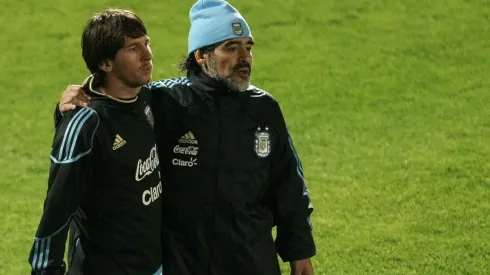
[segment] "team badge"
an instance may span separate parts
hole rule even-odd
[[[256,153],[258,157],[264,158],[268,156],[270,154],[271,150],[271,144],[270,135],[266,126],[265,130],[263,130],[259,127],[256,132],[255,135],[255,153]]]
[[[154,120],[152,112],[150,107],[148,106],[146,106],[144,112],[148,121],[150,124],[153,129],[154,127]]]
[[[243,33],[243,28],[240,22],[236,22],[232,23],[232,28],[235,35],[242,35]]]

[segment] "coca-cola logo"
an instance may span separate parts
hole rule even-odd
[[[135,177],[136,181],[140,181],[144,179],[146,177],[150,175],[158,168],[159,164],[159,160],[156,148],[156,144],[151,150],[148,158],[144,160],[140,159],[138,160],[137,164]]]
[[[191,146],[183,147],[185,146],[176,145],[173,150],[174,153],[179,154],[196,156],[198,153],[199,148],[195,146]]]

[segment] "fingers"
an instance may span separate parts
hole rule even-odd
[[[91,102],[91,97],[84,92],[81,85],[69,85],[63,93],[62,93],[59,105],[59,108],[61,112],[74,109],[78,106],[81,107],[87,107]]]
[[[290,263],[291,271],[291,275],[314,275],[313,266],[310,259],[302,259],[304,260],[300,260],[294,261]]]
[[[79,97],[80,96],[83,98],[80,98],[81,100],[89,102],[91,101],[91,97],[82,89],[80,89]]]
[[[61,113],[71,110],[75,109],[77,106],[74,104],[69,103],[63,104],[60,103],[59,108],[59,109]]]
[[[91,97],[86,94],[82,89],[80,89],[73,99],[71,103],[73,103],[79,106],[87,107],[91,102]]]
[[[69,85],[66,89],[62,94],[61,96],[60,103],[63,104],[71,102],[77,96],[81,89],[81,86]]]
[[[73,104],[77,106],[84,107],[88,107],[89,105],[89,103],[84,100],[86,99],[81,99],[78,97],[74,98],[73,97],[72,101],[67,103],[68,104]]]
[[[91,100],[91,98],[84,90],[82,85],[69,85],[63,93],[62,95],[62,99],[64,97],[67,99],[71,99],[69,98],[81,96],[80,98],[81,100],[88,99],[86,100]]]

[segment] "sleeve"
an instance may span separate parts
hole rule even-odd
[[[83,189],[90,177],[91,171],[90,162],[94,136],[98,126],[98,117],[95,111],[89,108],[80,108],[66,113],[59,123],[53,141],[51,156],[51,164],[48,182],[47,194],[44,204],[43,213],[34,240],[28,261],[32,268],[31,275],[60,275],[65,273],[64,253],[69,224],[83,194]]]
[[[59,103],[57,103],[55,107],[54,118],[54,122],[55,128],[57,128],[63,117],[63,114],[60,112],[59,107]]]
[[[289,262],[309,258],[315,255],[316,249],[312,233],[312,224],[310,218],[313,209],[308,190],[305,184],[302,165],[286,126],[281,110],[276,101],[275,122],[277,131],[279,136],[276,146],[273,145],[275,151],[272,167],[272,203],[271,207],[274,214],[274,220],[277,228],[276,247],[279,255],[284,262]]]

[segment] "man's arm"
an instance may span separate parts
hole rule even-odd
[[[79,107],[88,107],[91,103],[91,97],[83,89],[89,89],[87,86],[93,78],[91,74],[83,81],[82,85],[68,85],[64,92],[61,95],[60,101],[56,104],[56,108],[54,114],[54,118],[55,126],[56,128],[59,122],[60,122],[64,112],[66,112],[70,110],[74,110]]]
[[[272,198],[272,208],[274,212],[274,218],[277,229],[276,247],[279,255],[284,262],[291,262],[292,269],[296,269],[296,265],[302,265],[298,272],[292,274],[313,274],[311,263],[308,259],[316,254],[316,249],[312,233],[312,227],[310,216],[313,209],[308,190],[305,184],[302,165],[292,139],[288,131],[281,111],[278,104],[276,105],[274,119],[279,136],[278,143],[274,148],[276,151],[273,156],[273,174],[272,181],[273,187]]]
[[[61,95],[60,101],[56,106],[54,116],[55,126],[59,123],[64,113],[79,107],[88,107],[91,103],[91,97],[85,92],[90,90],[91,81],[94,79],[91,75],[83,81],[82,85],[68,85],[64,92]],[[190,85],[189,79],[182,77],[181,78],[167,79],[151,82],[143,87],[139,95],[151,100],[151,94],[155,93],[158,97],[165,91],[177,84]]]
[[[65,270],[64,255],[68,226],[73,215],[76,211],[81,196],[91,173],[90,162],[93,138],[98,125],[98,117],[94,110],[87,108],[82,108],[67,112],[61,120],[56,130],[51,153],[51,164],[48,182],[48,188],[42,216],[34,240],[28,261],[31,265],[33,275],[53,275],[64,274]]]

